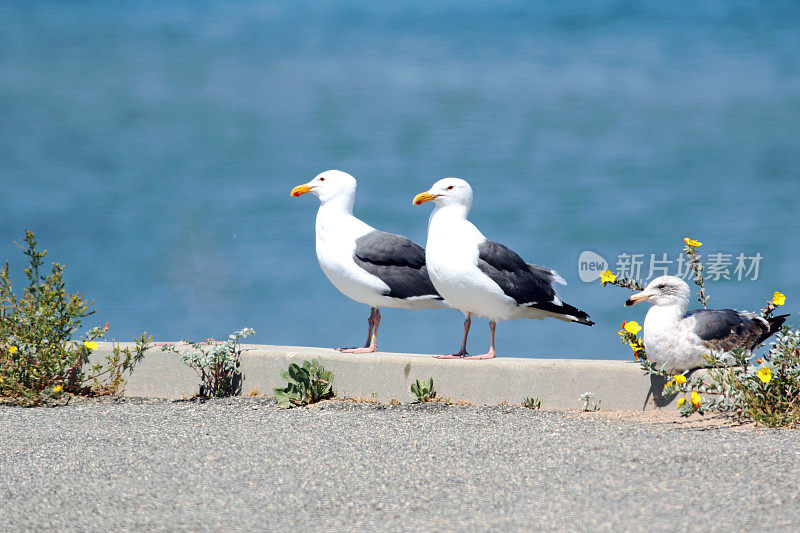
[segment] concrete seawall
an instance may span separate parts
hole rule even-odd
[[[278,373],[292,362],[298,363],[316,357],[322,359],[326,368],[334,371],[334,389],[339,397],[375,399],[384,403],[394,399],[410,402],[409,386],[416,379],[433,378],[440,397],[482,405],[494,405],[504,402],[519,405],[525,396],[539,398],[543,409],[576,409],[582,406],[579,397],[586,392],[592,392],[601,410],[637,410],[654,408],[652,390],[660,391],[660,387],[633,362],[602,360],[501,358],[485,361],[455,360],[438,360],[428,355],[383,353],[365,354],[343,354],[331,349],[286,346],[244,345],[240,367],[244,377],[243,394],[257,388],[260,394],[272,395],[273,388],[285,383]],[[176,398],[195,395],[199,389],[199,378],[195,371],[185,366],[178,355],[152,348],[130,377],[124,393],[129,396]],[[111,350],[111,343],[100,343],[97,356],[102,356]]]

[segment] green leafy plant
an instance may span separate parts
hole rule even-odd
[[[91,392],[98,394],[114,395],[118,394],[123,390],[126,383],[124,376],[126,372],[131,373],[134,365],[142,360],[145,353],[152,345],[153,336],[148,336],[145,331],[139,338],[135,339],[133,350],[129,347],[121,348],[119,343],[113,342],[111,352],[105,359],[103,363],[96,363],[91,366],[91,371],[84,378],[83,383],[90,383],[89,387]]]
[[[522,406],[526,408],[533,409],[540,409],[541,405],[541,400],[536,397],[524,397],[522,402]]]
[[[310,362],[306,360],[301,366],[294,363],[290,364],[287,370],[282,370],[280,374],[283,379],[287,380],[287,385],[283,387],[276,387],[274,391],[279,407],[288,408],[312,404],[322,400],[332,398],[335,394],[332,387],[333,377],[333,372],[325,370],[322,362],[318,357]]]
[[[707,308],[707,302],[709,298],[706,292],[703,274],[704,267],[700,261],[700,257],[697,253],[697,248],[703,245],[701,242],[688,238],[684,238],[685,245],[683,251],[688,258],[690,266],[694,274],[694,281],[699,290],[698,299],[704,309]]]
[[[204,342],[169,344],[162,346],[162,351],[167,351],[181,355],[183,362],[197,372],[201,380],[199,396],[204,397],[223,397],[241,394],[242,376],[239,370],[241,351],[240,340],[245,337],[254,334],[254,330],[250,328],[244,328],[229,335],[228,341],[218,342],[213,339],[208,339]]]
[[[711,353],[707,357],[709,367],[705,373],[688,377],[682,374],[673,376],[666,384],[665,394],[683,394],[677,405],[681,415],[688,416],[696,412],[702,414],[709,410],[727,413],[742,421],[751,421],[771,427],[788,426],[800,426],[800,330],[785,325],[770,345],[768,353],[756,360],[756,365],[749,365],[751,353],[743,350],[733,352],[735,364],[730,366]]]
[[[23,270],[29,283],[21,296],[16,295],[12,287],[8,261],[0,271],[0,394],[5,400],[24,405],[36,405],[68,393],[95,394],[117,394],[124,386],[123,374],[132,372],[134,365],[142,359],[151,339],[143,334],[132,351],[115,345],[104,362],[92,361],[92,354],[99,348],[96,340],[105,337],[109,326],[89,328],[77,341],[71,337],[80,329],[83,319],[93,314],[90,310],[92,303],[79,293],[68,294],[63,277],[65,266],[54,262],[48,273],[42,272],[46,250],[40,251],[34,234],[26,229],[25,246],[19,246],[29,261],[29,267]]]
[[[599,405],[600,401],[595,401],[595,394],[587,391],[579,397],[579,401],[583,403],[582,408],[583,412],[595,411],[599,409]]]
[[[433,378],[430,378],[426,381],[422,381],[418,379],[410,386],[411,397],[414,398],[416,402],[423,403],[431,401],[436,398],[437,392],[434,386]]]

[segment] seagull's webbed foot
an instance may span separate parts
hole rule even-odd
[[[496,321],[492,320],[489,325],[490,327],[490,347],[488,352],[484,354],[476,355],[465,357],[465,359],[480,360],[487,359],[491,359],[495,357],[495,333]]]
[[[495,357],[495,353],[494,352],[490,352],[488,353],[464,357],[464,359],[478,360],[491,359]]]
[[[463,338],[460,350],[456,353],[448,355],[433,356],[438,359],[459,359],[464,358],[467,354],[466,346],[467,342],[467,338],[471,323],[471,316],[467,313],[465,317]]]
[[[353,353],[355,354],[372,353],[378,350],[376,346],[366,346],[368,347],[354,348],[337,348],[337,351],[344,353]]]
[[[459,359],[463,358],[467,355],[467,351],[460,351],[460,352],[452,354],[435,356],[434,357],[438,359]]]
[[[378,308],[372,307],[370,316],[368,320],[368,331],[367,340],[364,347],[358,348],[337,348],[337,351],[344,353],[350,353],[359,354],[377,352],[377,332],[381,317],[380,316],[380,312]]]

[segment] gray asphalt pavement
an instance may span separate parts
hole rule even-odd
[[[11,531],[51,529],[103,531],[110,530],[365,530],[472,531],[495,530],[796,530],[800,529],[800,459],[797,430],[691,429],[601,418],[574,412],[543,412],[514,407],[447,406],[442,404],[388,406],[333,401],[309,409],[279,410],[269,399],[239,398],[202,403],[155,400],[86,401],[55,408],[0,408],[0,529]]]

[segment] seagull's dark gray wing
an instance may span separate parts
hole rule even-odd
[[[531,305],[546,302],[551,302],[556,295],[549,278],[542,269],[534,270],[516,253],[503,245],[489,240],[486,240],[478,245],[478,268],[498,284],[506,295],[512,298],[520,305]]]
[[[574,317],[576,321],[589,325],[593,324],[588,318],[588,314],[576,308],[557,299],[552,283],[560,278],[552,270],[527,263],[517,254],[502,244],[490,240],[486,240],[478,245],[478,268],[498,285],[506,295],[514,299],[518,305],[540,309],[552,313]]]
[[[695,323],[693,330],[701,340],[704,346],[716,352],[729,351],[736,349],[752,350],[769,335],[770,325],[766,320],[751,314],[730,309],[716,310],[701,309],[692,311],[686,314],[684,318],[693,318]]]
[[[390,288],[386,296],[403,299],[414,298],[421,298],[442,299],[433,286],[429,278],[425,261],[425,253],[423,248],[405,237],[398,235],[375,230],[357,239],[354,260],[360,267],[383,281]]]

